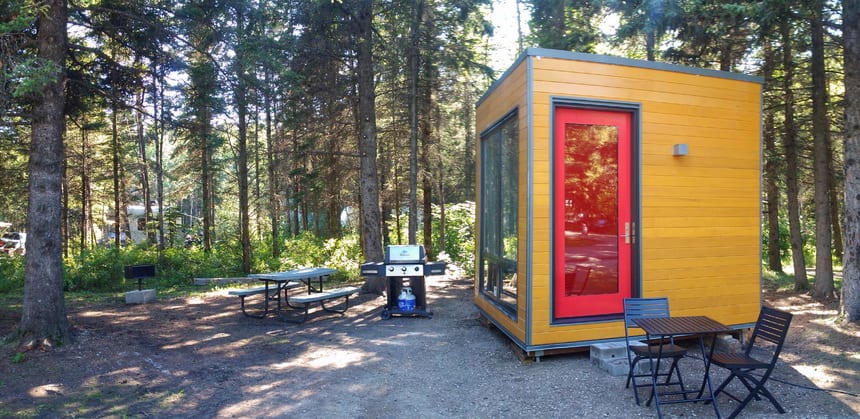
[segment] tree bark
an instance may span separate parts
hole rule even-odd
[[[815,4],[811,20],[812,56],[812,98],[813,112],[812,119],[814,143],[814,162],[816,253],[815,276],[813,297],[819,299],[835,298],[832,261],[832,243],[830,194],[829,151],[829,124],[826,107],[828,102],[827,85],[824,57],[824,32],[822,19],[823,1],[819,0]]]
[[[273,92],[268,88],[264,90],[264,100],[266,132],[266,150],[268,181],[269,209],[270,221],[270,231],[272,243],[272,255],[273,259],[278,259],[281,253],[280,232],[280,211],[281,213],[280,201],[278,197],[279,183],[276,177],[276,169],[279,163],[279,159],[276,154],[274,149],[275,145],[272,128],[273,119],[272,98]],[[265,86],[271,86],[271,72],[267,67],[265,74]]]
[[[774,116],[774,112],[766,112],[763,135],[765,144],[764,181],[766,205],[767,203],[766,214],[768,234],[767,259],[768,269],[774,272],[783,272],[781,260],[779,216],[779,189],[777,183],[779,171],[778,153],[776,147],[776,138]],[[764,65],[762,71],[768,88],[773,88],[772,83],[776,57],[769,39],[764,39]]]
[[[799,170],[797,136],[794,117],[794,110],[795,104],[793,91],[794,77],[794,68],[792,48],[791,26],[790,22],[784,21],[781,24],[781,32],[783,48],[783,60],[784,74],[783,78],[784,104],[785,115],[784,120],[784,145],[786,157],[786,172],[787,206],[789,219],[790,241],[795,279],[794,290],[801,291],[809,289],[809,284],[806,273],[806,266],[803,253],[803,238],[801,233],[799,199],[799,185],[798,174]]]
[[[777,184],[778,168],[774,129],[773,113],[769,112],[765,118],[764,141],[765,139],[766,160],[764,166],[764,178],[766,201],[767,205],[766,214],[768,233],[768,240],[767,259],[768,269],[774,272],[783,272],[781,261],[779,214],[779,189]]]
[[[410,47],[408,53],[407,64],[410,76],[409,95],[410,136],[409,183],[409,191],[408,238],[410,244],[417,244],[418,207],[417,202],[418,151],[419,131],[419,112],[418,108],[419,96],[418,90],[421,47],[419,43],[424,4],[424,0],[416,0],[412,3],[414,8],[410,28]]]
[[[841,306],[841,314],[846,322],[860,323],[860,28],[860,0],[844,0],[843,5],[843,23],[845,86],[845,131],[844,152],[845,198],[844,211],[845,217],[844,226],[845,246]]]
[[[142,201],[144,205],[144,222],[148,223],[151,215],[150,194],[149,166],[146,153],[147,149],[144,122],[145,117],[143,111],[145,104],[145,93],[142,85],[138,92],[136,92],[135,123],[138,151],[139,164]],[[157,104],[152,112],[156,115],[154,119],[157,119],[158,109]],[[126,239],[131,241],[131,236]],[[154,89],[158,88],[156,83]]]
[[[90,175],[90,166],[89,162],[92,151],[90,148],[88,132],[85,127],[81,127],[81,156],[80,160],[81,202],[81,232],[79,244],[81,250],[86,249],[88,242],[88,222],[91,218],[91,198]]]
[[[17,332],[24,350],[39,347],[45,349],[72,338],[64,302],[61,227],[62,170],[64,159],[63,135],[64,131],[64,97],[65,73],[67,5],[65,0],[49,0],[44,3],[45,8],[38,20],[36,43],[38,47],[38,56],[58,68],[56,79],[47,84],[43,90],[34,101],[29,162],[28,240],[25,267],[25,281],[21,320]]]
[[[118,112],[119,110],[117,92],[111,92],[111,140],[112,168],[114,209],[114,246],[118,249],[121,244],[121,233],[122,229],[121,220],[121,209],[122,209],[120,197],[121,193],[120,188],[120,171],[119,167],[120,163],[119,137],[118,126]]]
[[[355,18],[357,41],[357,63],[359,134],[360,174],[360,189],[362,196],[362,246],[366,261],[383,261],[379,193],[379,186],[376,161],[377,145],[373,48],[373,0],[357,0],[357,8]],[[368,292],[380,294],[387,288],[385,278],[368,278],[362,288],[364,292]]]
[[[239,209],[239,233],[242,252],[242,271],[250,274],[251,267],[250,221],[249,188],[249,175],[247,141],[247,118],[248,108],[246,74],[246,62],[244,45],[245,39],[245,13],[242,2],[238,2],[235,10],[237,43],[239,47],[236,52],[235,65],[236,84],[234,93],[238,119],[237,129],[238,133],[238,147],[237,166]]]

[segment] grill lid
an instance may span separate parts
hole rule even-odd
[[[385,264],[404,264],[406,263],[415,264],[426,262],[423,245],[388,245],[386,247]]]

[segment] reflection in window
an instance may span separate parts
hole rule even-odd
[[[618,128],[613,126],[582,124],[567,124],[565,131],[564,193],[565,239],[565,295],[587,295],[610,294],[618,292],[618,259],[617,228],[618,160],[617,156]]]
[[[481,197],[481,206],[480,211],[481,229],[479,263],[480,289],[484,296],[494,301],[511,316],[516,316],[517,300],[517,267],[518,237],[517,233],[518,211],[518,125],[515,111],[481,137]]]

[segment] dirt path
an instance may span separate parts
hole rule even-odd
[[[591,364],[586,353],[547,357],[537,363],[522,365],[508,346],[508,339],[496,330],[482,326],[472,300],[471,280],[428,277],[428,305],[435,317],[381,319],[379,313],[385,299],[362,295],[345,316],[316,313],[303,325],[284,324],[272,318],[258,320],[239,315],[237,300],[223,292],[187,299],[161,299],[151,305],[131,306],[120,303],[70,309],[70,319],[80,333],[78,341],[49,353],[29,353],[25,362],[14,363],[11,348],[3,348],[0,363],[0,417],[346,417],[365,418],[409,416],[431,418],[466,417],[654,417],[654,407],[636,406],[631,391],[624,388],[624,377],[612,377]],[[858,328],[837,327],[828,320],[834,312],[806,298],[774,294],[773,305],[790,307],[797,315],[789,342],[775,376],[793,383],[859,392]],[[860,398],[843,394],[808,390],[775,382],[770,387],[789,412],[779,416],[767,402],[754,402],[745,412],[745,417],[855,417],[860,415]],[[713,408],[699,403],[667,407],[667,416],[713,416]],[[0,336],[12,331],[19,314],[0,309]],[[684,361],[684,373],[694,377],[698,367],[694,360]],[[734,403],[720,399],[721,412],[730,412]]]

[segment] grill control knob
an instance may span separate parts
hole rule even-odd
[[[415,266],[414,269],[415,272],[418,272],[419,271],[419,267],[417,266]]]
[[[394,271],[394,267],[393,266],[389,266],[388,269],[389,272],[393,272]]]

